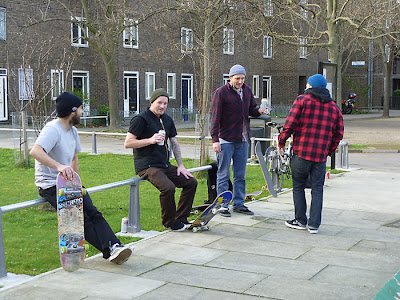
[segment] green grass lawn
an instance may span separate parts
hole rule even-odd
[[[5,213],[3,215],[3,233],[7,271],[13,273],[35,275],[54,269],[60,266],[58,250],[57,221],[56,212],[41,211],[36,207]],[[129,155],[117,155],[111,154],[91,155],[84,153],[79,153],[80,175],[83,183],[87,188],[123,180],[135,176],[133,166],[133,158]],[[2,183],[0,189],[1,206],[30,200],[38,198],[36,187],[34,183],[34,160],[31,159],[30,168],[17,168],[14,164],[14,151],[9,149],[0,149],[0,179]],[[128,216],[129,200],[129,185],[101,192],[90,194],[94,204],[109,223],[114,232],[120,231],[122,218]],[[142,230],[152,230],[161,231],[165,230],[161,223],[159,199],[159,193],[149,182],[140,182],[140,206],[141,226]],[[247,166],[247,192],[253,192],[260,189],[265,184],[259,165]],[[207,189],[206,176],[200,176],[194,204],[202,204],[207,198]],[[184,160],[185,168],[191,168],[197,166],[198,162],[191,160]],[[130,237],[121,239],[123,243],[127,243],[138,240]],[[99,253],[94,247],[90,246],[89,256]],[[284,187],[291,187],[291,180],[285,180]],[[270,195],[266,190],[258,197],[264,197]],[[176,197],[178,198],[179,188]]]

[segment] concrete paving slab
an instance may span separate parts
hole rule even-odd
[[[400,250],[400,243],[390,242],[375,241],[367,240],[361,240],[361,241],[351,248],[348,250],[350,251],[365,252],[370,253],[377,254],[389,257],[397,258]]]
[[[258,295],[275,299],[285,299],[308,300],[322,300],[320,299],[329,300],[360,300],[371,299],[374,294],[371,290],[366,287],[357,288],[345,286],[336,285],[334,281],[327,283],[313,282],[309,280],[305,280],[293,278],[288,273],[288,277],[278,276],[270,276],[246,291],[246,294]]]
[[[313,282],[320,282],[324,283],[335,282],[335,285],[349,286],[351,287],[360,288],[365,286],[374,289],[378,289],[382,287],[394,274],[390,272],[385,272],[376,270],[370,271],[366,271],[363,269],[345,267],[329,265],[319,273],[310,280]]]
[[[313,263],[297,260],[282,258],[260,255],[245,253],[231,252],[218,258],[207,264],[207,266],[217,267],[217,268],[222,266],[227,269],[263,274],[269,275],[288,276],[289,273],[292,278],[306,279],[310,279],[327,266],[327,263]]]
[[[203,247],[219,239],[223,238],[223,236],[215,234],[214,230],[215,226],[211,227],[214,234],[209,234],[211,230],[197,233],[194,233],[190,231],[180,232],[171,232],[168,234],[163,236],[158,240],[166,243],[181,244],[200,247]]]
[[[283,243],[250,239],[233,237],[226,237],[209,245],[210,248],[219,249],[229,251],[258,254],[259,255],[265,255],[284,258],[294,259],[300,256],[311,249],[311,246],[300,245],[296,245],[288,243]]]
[[[385,227],[381,226],[375,230],[374,229],[360,228],[345,228],[340,232],[336,235],[343,237],[355,237],[361,240],[362,239],[379,241],[384,242],[395,242],[400,243],[400,238],[399,229]]]
[[[211,229],[211,230],[203,233],[201,234],[208,235],[216,235],[220,237],[226,236],[237,237],[245,237],[251,239],[256,239],[268,232],[273,230],[269,230],[262,228],[257,228],[255,227],[257,224],[253,226],[244,226],[232,224],[221,224],[223,223],[215,225]]]
[[[399,268],[400,262],[400,258],[394,259],[391,257],[383,256],[380,254],[351,251],[315,247],[297,259],[303,261],[307,261],[317,263],[325,263],[331,265],[375,271],[380,271],[384,270],[392,274],[391,276],[396,273]],[[338,274],[335,275],[339,277]]]
[[[167,243],[159,241],[156,246],[151,248],[147,247],[143,249],[137,249],[135,252],[136,255],[140,255],[157,258],[178,262],[195,264],[202,265],[226,253],[223,249],[212,249],[208,248],[191,246],[187,245]]]
[[[282,230],[278,230],[268,233],[258,239],[262,240],[279,242],[283,242],[301,245],[316,246],[324,248],[337,249],[347,250],[358,243],[359,239],[351,237],[342,237],[327,235],[322,231],[320,234],[311,234],[306,230],[298,230],[288,229],[282,228]]]
[[[266,275],[252,273],[225,269],[177,263],[174,262],[142,275],[141,278],[144,278],[158,280],[163,280],[178,284],[207,288],[224,291],[242,293],[265,278]]]

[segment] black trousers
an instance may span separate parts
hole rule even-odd
[[[120,241],[116,236],[112,230],[107,222],[102,215],[93,204],[89,194],[83,195],[84,228],[85,240],[96,248],[103,253],[103,258],[107,259],[110,255],[110,247],[116,243],[120,243]],[[52,205],[53,207],[57,209],[57,194],[56,185],[47,189],[38,188],[39,195]]]

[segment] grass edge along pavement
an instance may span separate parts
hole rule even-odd
[[[56,213],[49,211],[40,211],[37,206],[30,208],[4,213],[2,218],[5,253],[7,272],[18,274],[37,275],[59,267],[60,266],[58,250],[57,222]],[[87,188],[95,186],[127,179],[134,176],[132,155],[106,154],[92,155],[85,153],[79,153],[80,173],[83,183]],[[38,198],[36,187],[34,183],[34,160],[30,160],[30,168],[18,167],[14,166],[14,149],[0,149],[0,178],[3,184],[0,189],[1,206],[30,200]],[[126,186],[92,194],[92,201],[109,223],[114,232],[119,232],[121,227],[121,218],[128,216],[129,196],[129,187]],[[161,223],[161,215],[159,201],[159,192],[148,182],[142,182],[139,189],[140,197],[141,226],[143,230],[165,231]],[[258,164],[247,168],[247,191],[252,192],[260,190],[265,183]],[[207,187],[206,176],[200,176],[194,204],[202,204],[207,198]],[[184,163],[187,168],[195,167],[196,161],[184,159]],[[122,243],[130,243],[137,240],[137,238],[127,237],[121,237]],[[88,257],[98,253],[94,247],[90,246]],[[269,196],[268,191],[264,191],[258,198]],[[291,187],[291,180],[285,180],[285,187]],[[181,189],[177,189],[177,200]]]

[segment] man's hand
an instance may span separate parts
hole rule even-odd
[[[221,146],[220,142],[214,142],[213,145],[213,149],[216,153],[220,153],[221,151]]]
[[[177,167],[177,173],[178,177],[180,175],[182,175],[187,179],[194,176],[182,165]]]
[[[285,151],[284,147],[279,147],[278,145],[278,152],[281,157],[283,155],[281,154],[285,152]]]
[[[71,180],[73,179],[75,174],[74,169],[70,166],[64,165],[60,165],[57,167],[57,171],[63,174],[64,176],[67,180]]]

